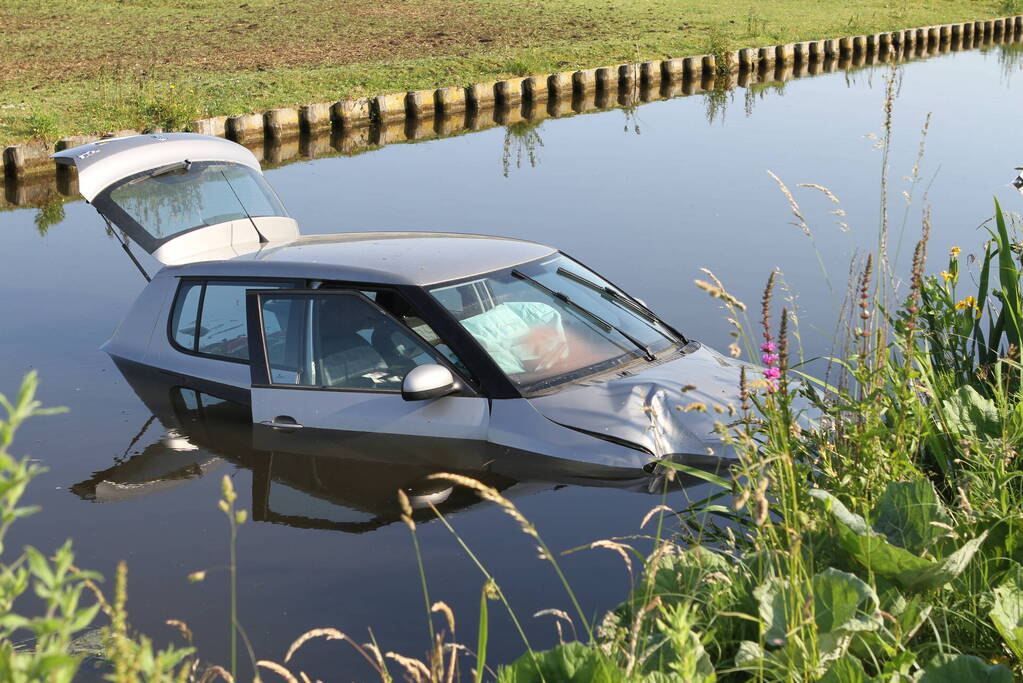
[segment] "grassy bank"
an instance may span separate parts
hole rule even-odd
[[[906,27],[986,18],[1021,11],[1021,0],[867,0],[863,2],[780,0],[735,5],[687,0],[533,0],[525,3],[500,0],[394,0],[374,4],[351,0],[61,0],[7,0],[0,5],[0,146],[32,137],[52,140],[66,135],[159,125],[178,129],[194,118],[422,88],[464,84],[505,77],[778,43],[877,32]]]

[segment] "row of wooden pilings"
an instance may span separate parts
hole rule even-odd
[[[589,99],[600,108],[677,90],[673,97],[698,91],[691,85],[724,80],[724,87],[743,85],[769,72],[788,68],[811,74],[858,63],[925,56],[933,52],[1013,40],[1023,35],[1023,15],[996,19],[908,29],[898,31],[737,50],[715,55],[703,55],[513,78],[458,87],[447,87],[275,109],[266,112],[198,119],[189,126],[192,131],[231,139],[249,146],[290,140],[301,136],[316,137],[332,131],[391,130],[398,124],[440,121],[468,121],[481,113],[507,111],[519,106],[540,113],[537,105],[546,104],[546,115],[557,117],[560,104]],[[9,146],[3,153],[4,172],[8,181],[40,174],[54,175],[57,169],[48,154],[100,138],[139,134],[127,129],[100,136],[75,136],[60,140],[54,145],[38,142]],[[470,123],[456,129],[476,128]],[[154,128],[144,132],[163,132]]]

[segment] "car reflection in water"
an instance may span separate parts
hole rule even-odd
[[[72,492],[84,499],[99,502],[117,502],[155,494],[180,485],[229,464],[252,471],[252,518],[259,521],[361,534],[401,520],[396,491],[403,489],[409,497],[417,521],[426,522],[435,517],[430,505],[445,513],[460,511],[481,501],[472,490],[428,478],[433,473],[446,472],[468,475],[512,498],[571,484],[663,493],[664,480],[630,468],[602,467],[553,458],[476,441],[333,431],[319,434],[312,430],[283,433],[252,424],[249,406],[186,386],[169,374],[121,361],[116,364],[152,415],[113,466],[71,487]],[[701,483],[697,478],[677,477],[669,486],[678,488]]]

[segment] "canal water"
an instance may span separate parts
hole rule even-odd
[[[42,209],[18,208],[0,213],[0,391],[12,396],[26,370],[39,369],[44,403],[69,407],[69,414],[32,420],[19,432],[14,452],[33,456],[48,468],[25,497],[43,510],[13,527],[7,551],[30,543],[48,552],[72,537],[79,564],[112,578],[118,560],[129,565],[129,606],[134,627],[165,643],[175,635],[165,619],[187,621],[207,662],[227,663],[229,655],[228,526],[217,506],[222,474],[232,477],[241,505],[253,513],[238,535],[238,617],[258,658],[281,659],[293,638],[313,627],[334,627],[363,642],[372,634],[383,649],[421,658],[429,644],[421,588],[409,530],[399,521],[393,490],[418,483],[430,470],[386,451],[369,460],[271,456],[251,449],[245,425],[220,416],[226,409],[205,398],[150,386],[132,387],[99,348],[145,284],[89,205],[75,201]],[[693,285],[707,267],[753,310],[770,269],[779,268],[799,314],[802,346],[807,358],[829,353],[852,258],[877,244],[883,159],[880,141],[890,66],[875,66],[772,84],[703,94],[413,144],[394,144],[368,153],[295,163],[269,171],[268,177],[306,233],[402,229],[434,229],[510,236],[555,244],[641,298],[689,336],[722,350],[731,340],[721,309]],[[1023,161],[1023,57],[1017,45],[951,53],[905,64],[894,74],[889,182],[892,259],[896,273],[905,273],[924,205],[932,208],[929,270],[941,270],[949,247],[976,250],[996,196],[1008,210],[1020,211],[1023,200],[1008,184]],[[570,612],[570,602],[549,566],[507,515],[465,493],[421,488],[422,499],[438,501],[462,539],[493,572],[537,648],[552,646],[559,637],[552,617],[532,615],[550,607]],[[533,521],[552,549],[562,552],[600,539],[638,534],[640,522],[660,498],[637,492],[538,479],[532,482],[495,481]],[[421,509],[417,531],[432,600],[445,601],[457,616],[457,640],[473,645],[483,577],[447,529]],[[586,613],[595,618],[623,598],[630,578],[619,556],[605,549],[586,549],[560,559]],[[371,680],[373,672],[350,646],[319,640],[303,648],[296,661],[312,676],[333,680]],[[491,603],[489,663],[508,662],[524,648],[499,603]],[[800,228],[769,169],[791,188],[813,236]],[[799,183],[826,185],[840,204]],[[188,583],[186,575],[208,569],[204,583]],[[673,493],[668,504],[681,509],[686,494]],[[916,162],[929,114],[923,158]]]

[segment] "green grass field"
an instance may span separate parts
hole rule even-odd
[[[49,139],[75,134],[160,125],[179,128],[194,118],[384,93],[672,56],[993,17],[1023,10],[1022,0],[818,0],[765,0],[714,4],[697,0],[379,0],[370,3],[350,0],[2,0],[0,12],[0,146],[31,137]]]

